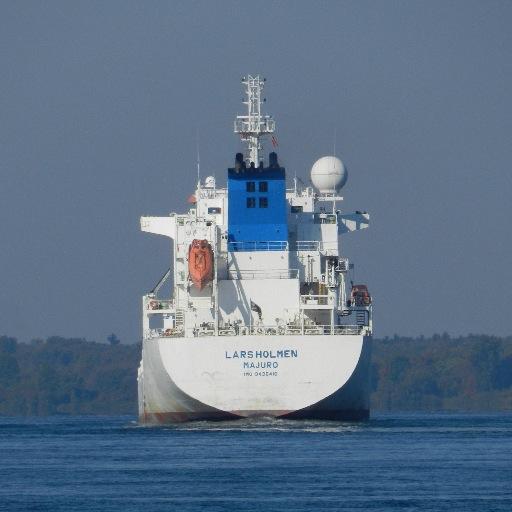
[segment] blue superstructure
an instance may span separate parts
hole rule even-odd
[[[235,167],[228,169],[228,235],[229,251],[282,250],[286,249],[288,238],[286,203],[286,188],[285,169],[279,166],[276,153],[269,153],[269,167],[264,167],[262,163],[257,168],[253,164],[247,167],[241,154],[237,154]]]

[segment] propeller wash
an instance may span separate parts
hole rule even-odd
[[[188,212],[160,217],[141,217],[141,230],[170,238],[171,267],[153,290],[142,298],[143,341],[141,362],[138,372],[138,398],[139,420],[142,424],[169,423],[193,420],[230,420],[243,417],[266,416],[294,419],[359,420],[369,418],[369,379],[372,327],[372,305],[367,286],[352,284],[348,294],[348,274],[352,266],[341,252],[340,235],[368,227],[370,217],[366,212],[344,213],[337,207],[343,198],[338,194],[347,180],[347,171],[339,157],[326,156],[316,161],[311,170],[312,187],[300,186],[295,178],[292,188],[286,189],[286,174],[275,152],[270,153],[266,163],[262,156],[262,141],[269,135],[275,147],[275,120],[261,111],[264,80],[258,76],[248,76],[241,79],[246,91],[247,114],[236,117],[233,129],[247,145],[246,154],[237,153],[233,167],[227,170],[227,188],[217,187],[214,177],[199,181]],[[160,297],[161,286],[171,277],[171,297]]]

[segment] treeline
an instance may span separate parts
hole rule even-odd
[[[19,343],[13,338],[2,336],[0,340],[0,415],[37,415],[70,414],[130,414],[136,412],[137,385],[136,378],[141,350],[140,345],[105,344],[86,341],[82,339],[67,339],[59,337],[51,337],[46,340],[34,340],[29,344]]]
[[[371,370],[372,410],[456,410],[485,411],[512,410],[512,338],[499,338],[480,335],[452,338],[445,334],[431,337],[408,338],[398,337],[375,340]],[[113,343],[107,344],[51,336],[46,340],[35,340],[28,344],[18,343],[15,338],[0,336],[0,415],[106,414],[136,414],[137,387],[136,378],[141,349],[140,344],[129,345]]]
[[[503,338],[481,335],[469,335],[464,337],[452,338],[446,334],[431,337],[407,338],[396,336],[375,341],[371,374],[372,392],[372,408],[376,410],[410,410],[495,411],[512,410],[512,337]]]

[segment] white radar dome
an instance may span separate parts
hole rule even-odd
[[[215,177],[211,176],[209,176],[205,178],[205,180],[204,184],[205,188],[215,188],[216,184],[216,182]]]
[[[335,190],[338,191],[345,185],[348,177],[348,172],[343,163],[339,158],[332,156],[326,156],[317,160],[312,166],[310,175],[312,184],[322,193],[331,193]]]

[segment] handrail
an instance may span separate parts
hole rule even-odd
[[[298,277],[299,271],[298,269],[273,269],[269,270],[229,270],[228,275],[229,279],[233,280],[248,279],[294,279]]]
[[[327,305],[333,302],[332,297],[330,301],[329,299],[331,298],[327,295],[319,295],[308,294],[304,295],[300,295],[300,300],[302,304],[308,304]]]
[[[299,240],[291,243],[291,251],[321,251],[331,249],[337,249],[338,242],[334,240],[332,241],[310,240]]]
[[[146,304],[146,309],[151,311],[166,310],[170,310],[174,309],[174,300],[170,299],[163,299],[153,298],[147,297]]]
[[[288,251],[288,241],[228,241],[228,251],[232,252],[255,251]]]
[[[303,335],[340,335],[361,334],[367,330],[367,326],[359,325],[336,325],[332,327],[329,325],[305,325],[303,328],[299,325],[282,326],[276,325],[271,326],[259,325],[246,326],[234,325],[222,327],[218,329],[218,336],[237,336],[260,335],[272,336]],[[149,329],[144,334],[144,338],[149,339],[164,337],[185,337],[183,329],[178,328],[172,329]],[[199,327],[192,330],[189,337],[214,336],[214,330],[209,327]]]
[[[321,241],[296,241],[293,245],[292,243],[292,248],[297,251],[312,251],[321,250],[323,247],[323,242]]]
[[[228,241],[228,251],[233,252],[237,252],[266,251],[312,251],[335,250],[338,246],[337,240],[326,241],[318,240],[299,240],[294,242],[282,241]]]

